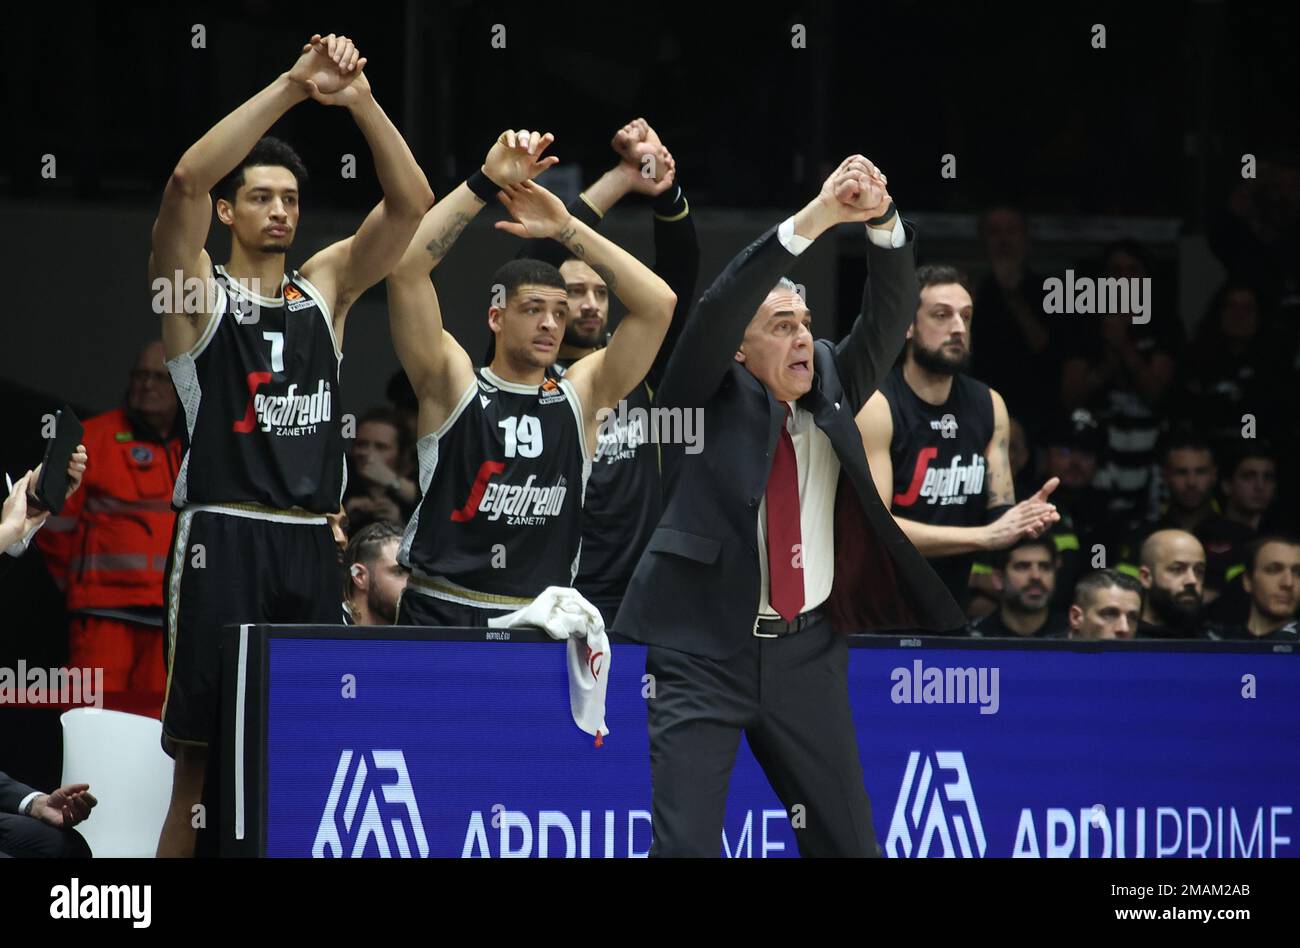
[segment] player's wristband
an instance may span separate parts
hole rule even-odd
[[[675,181],[673,186],[654,198],[652,202],[652,211],[661,217],[672,217],[685,209],[685,200],[684,195],[679,184]]]
[[[866,221],[866,226],[879,226],[884,224],[889,221],[896,212],[895,204],[892,200],[885,213],[878,217]]]
[[[480,169],[468,178],[466,183],[470,190],[485,203],[491,203],[495,198],[498,192],[505,189],[494,182]]]

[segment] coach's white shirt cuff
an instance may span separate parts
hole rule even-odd
[[[34,791],[22,799],[17,810],[18,814],[23,815],[30,815],[25,812],[28,805],[40,795],[40,791]]]
[[[889,232],[879,228],[866,227],[868,239],[877,246],[888,249],[898,249],[905,245],[905,232],[901,222],[901,217],[896,208],[893,220],[892,228]]]
[[[865,227],[868,239],[877,246],[887,249],[898,249],[905,245],[905,232],[901,222],[901,216],[896,210],[893,219],[892,227],[888,232],[880,228]],[[792,215],[780,224],[777,231],[778,241],[793,255],[798,256],[814,241],[796,234],[794,230],[794,219]]]
[[[43,525],[44,521],[28,527],[23,536],[19,539],[15,541],[9,546],[3,552],[12,557],[21,557],[26,551],[33,537]]]
[[[782,245],[793,255],[798,256],[813,242],[811,239],[797,235],[794,230],[794,216],[791,216],[780,224],[777,231],[778,238]]]

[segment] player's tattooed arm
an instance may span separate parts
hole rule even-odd
[[[597,260],[592,260],[587,246],[578,233],[577,227],[581,222],[571,218],[569,223],[553,238],[568,249],[578,258],[589,264],[592,268],[605,282],[610,292],[617,292],[616,288],[618,281],[617,273],[608,265]]]
[[[431,266],[437,266],[474,216],[473,212],[461,211],[450,215],[450,219],[446,220],[438,231],[424,247],[429,256]],[[482,207],[482,203],[475,198],[475,203]]]
[[[462,182],[459,186],[428,210],[401,260],[394,271],[394,275],[424,276],[438,265],[451,249],[469,224],[486,205],[484,200],[471,189],[468,182]],[[508,130],[501,133],[491,147],[480,169],[489,181],[499,186],[508,186],[530,179],[555,164],[559,158],[544,155],[545,150],[554,140],[554,136],[525,130]]]

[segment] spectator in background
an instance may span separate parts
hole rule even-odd
[[[1175,432],[1166,440],[1161,453],[1161,470],[1162,482],[1168,498],[1164,512],[1154,525],[1155,529],[1178,529],[1197,534],[1204,544],[1206,538],[1199,535],[1200,529],[1218,515],[1218,506],[1214,498],[1214,490],[1217,479],[1217,465],[1210,444],[1195,432],[1184,429]]]
[[[1055,398],[1045,397],[1041,379],[1056,376],[1050,319],[1043,313],[1043,277],[1029,269],[1029,226],[1023,214],[1013,207],[1003,205],[990,208],[979,219],[979,232],[990,270],[979,285],[974,298],[975,311],[980,314],[980,342],[972,348],[971,374],[1002,394],[1010,414],[1024,424],[1031,437],[1038,435],[1055,410]],[[1025,371],[1032,364],[1034,371]]]
[[[1201,638],[1205,636],[1203,597],[1206,558],[1202,545],[1192,534],[1179,530],[1162,530],[1152,534],[1142,545],[1140,556],[1139,580],[1145,591],[1141,620],[1136,633],[1141,638],[1180,639]]]
[[[1139,625],[1142,606],[1142,588],[1137,580],[1114,569],[1099,569],[1084,576],[1075,587],[1068,615],[1070,639],[1093,640],[1133,639]]]
[[[175,519],[171,504],[183,452],[181,421],[175,389],[167,370],[162,342],[151,343],[141,351],[132,369],[122,406],[86,420],[84,439],[95,461],[84,481],[84,489],[70,500],[36,540],[56,581],[64,589],[69,617],[69,666],[103,668],[105,691],[164,692],[166,682],[163,643],[164,572]]]
[[[343,608],[344,624],[363,626],[390,625],[395,624],[398,604],[410,571],[396,562],[396,558],[402,537],[401,529],[392,522],[380,521],[370,524],[354,534],[348,544],[344,560],[345,580]]]
[[[1267,535],[1252,541],[1247,547],[1245,569],[1242,575],[1242,582],[1250,603],[1247,621],[1243,624],[1217,623],[1211,627],[1211,637],[1223,639],[1296,642],[1300,637],[1296,619],[1297,606],[1300,601],[1300,541],[1280,535]]]
[[[1216,565],[1213,537],[1222,532],[1214,490],[1218,478],[1216,462],[1210,446],[1192,430],[1181,427],[1172,431],[1161,446],[1161,485],[1167,500],[1164,512],[1157,520],[1140,525],[1126,537],[1119,554],[1121,571],[1138,576],[1140,550],[1147,537],[1159,530],[1183,530],[1196,536],[1206,550],[1207,559],[1206,602],[1211,602],[1222,584],[1214,581],[1216,575],[1222,578],[1222,564]]]
[[[1247,439],[1236,451],[1219,484],[1224,495],[1223,514],[1206,519],[1197,532],[1207,550],[1207,587],[1212,617],[1216,622],[1238,624],[1246,622],[1250,600],[1239,578],[1245,569],[1245,552],[1249,543],[1263,532],[1273,532],[1279,528],[1270,513],[1277,493],[1277,460],[1271,444]]]
[[[1069,627],[1064,615],[1050,608],[1057,580],[1057,558],[1055,544],[1049,536],[1036,539],[1023,539],[1006,550],[995,554],[992,575],[993,586],[1001,598],[998,611],[972,621],[968,626],[968,633],[974,637],[1011,638],[1064,638]]]
[[[1051,533],[1058,559],[1058,572],[1053,607],[1064,610],[1071,604],[1075,584],[1092,563],[1094,544],[1107,545],[1111,540],[1107,532],[1107,497],[1092,486],[1104,444],[1103,434],[1095,417],[1084,408],[1056,416],[1048,426],[1043,439],[1044,448],[1042,478],[1059,478],[1060,485],[1052,496],[1061,519]]]
[[[1253,415],[1260,430],[1274,432],[1288,373],[1281,363],[1280,350],[1263,330],[1258,292],[1247,284],[1228,282],[1216,292],[1199,324],[1190,350],[1180,366],[1177,403],[1171,412],[1215,443],[1240,439],[1244,416]]]
[[[419,488],[410,476],[414,468],[414,458],[406,424],[398,412],[388,407],[376,407],[366,412],[358,422],[356,432],[348,456],[348,484],[343,504],[351,530],[356,531],[371,523],[384,520],[405,523],[410,519],[420,498]]]
[[[1176,357],[1182,345],[1181,321],[1164,300],[1165,285],[1152,279],[1152,267],[1146,251],[1134,241],[1120,241],[1109,246],[1103,254],[1100,279],[1152,280],[1147,300],[1151,305],[1148,323],[1134,324],[1131,314],[1061,316],[1064,352],[1061,365],[1061,398],[1065,408],[1088,407],[1095,411],[1105,430],[1107,451],[1097,475],[1096,486],[1110,494],[1109,514],[1122,533],[1155,516],[1156,448],[1161,429],[1161,414],[1173,383]],[[1130,296],[1130,310],[1137,310]]]
[[[88,784],[73,784],[62,787],[50,794],[42,794],[0,772],[0,858],[89,858],[93,855],[86,841],[73,827],[88,818],[91,810],[99,801],[90,793]]]
[[[1300,336],[1300,160],[1300,153],[1292,150],[1259,155],[1256,179],[1242,179],[1206,232],[1210,247],[1224,264],[1231,280],[1255,287],[1260,294],[1264,310],[1280,317],[1278,342],[1285,344],[1287,354],[1295,357]],[[1293,357],[1292,366],[1300,365]]]

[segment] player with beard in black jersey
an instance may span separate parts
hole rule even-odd
[[[149,271],[171,375],[178,391],[190,441],[172,497],[178,514],[167,568],[166,607],[168,678],[162,717],[163,746],[176,760],[171,803],[158,846],[158,856],[192,855],[194,848],[193,808],[203,793],[208,745],[216,729],[219,630],[227,624],[257,621],[338,623],[338,559],[326,515],[338,511],[345,482],[338,385],[344,322],[355,299],[394,267],[434,197],[398,130],[378,106],[363,71],[366,61],[347,37],[314,35],[292,68],[215,125],[180,158],[167,183],[153,231]],[[332,244],[286,275],[285,263],[299,223],[303,163],[287,144],[262,136],[287,110],[307,99],[348,109],[369,144],[384,197],[353,236]],[[217,217],[232,235],[229,263],[215,267],[204,247],[211,223],[215,189]]]
[[[968,582],[975,553],[1005,549],[1019,539],[1039,536],[1060,518],[1048,498],[1060,481],[1052,477],[1031,498],[1016,504],[1008,452],[1009,420],[1005,404],[996,391],[964,374],[969,362],[973,303],[963,275],[953,267],[931,265],[916,269],[920,294],[916,318],[908,331],[905,355],[858,414],[857,421],[878,493],[906,535],[941,577],[959,604],[965,607],[970,594]]]
[[[399,606],[399,624],[484,626],[490,618],[526,605],[549,586],[573,586],[580,556],[582,500],[604,408],[612,408],[646,377],[667,330],[677,298],[667,284],[648,268],[570,214],[556,197],[530,180],[557,160],[543,155],[554,136],[525,131],[504,131],[489,152],[482,169],[429,211],[401,264],[388,279],[391,324],[396,350],[419,400],[418,445],[422,499],[405,532],[399,560],[412,571]],[[464,350],[443,327],[439,303],[429,275],[468,223],[495,195],[515,219],[495,226],[522,238],[554,238],[595,273],[629,310],[608,345],[560,374],[554,368],[570,315],[568,286],[555,266],[530,259],[510,261],[495,273],[487,321],[496,341],[492,363],[476,371]]]

